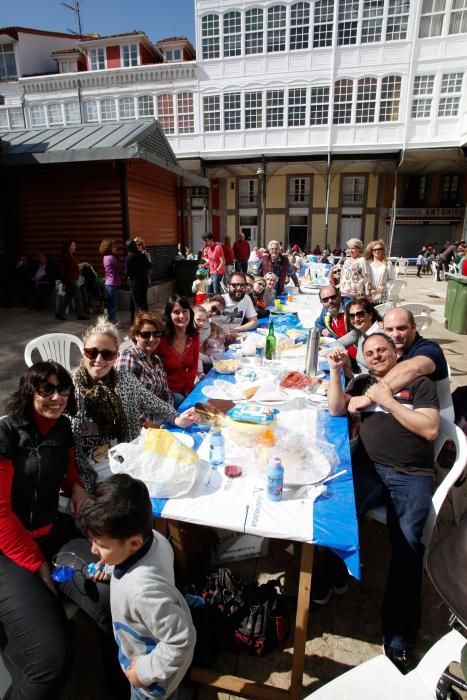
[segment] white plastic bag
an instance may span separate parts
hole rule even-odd
[[[110,469],[114,473],[126,473],[145,482],[147,486],[151,497],[160,498],[173,498],[184,495],[193,487],[201,470],[206,466],[194,451],[178,440],[175,434],[163,429],[143,429],[139,437],[130,443],[121,443],[112,448],[109,452]]]

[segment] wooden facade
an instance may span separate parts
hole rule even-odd
[[[177,244],[177,175],[142,160],[124,160],[27,165],[21,165],[4,170],[8,193],[8,205],[5,219],[7,253],[11,256],[45,254],[55,258],[60,254],[63,242],[72,239],[77,243],[77,260],[90,262],[98,271],[102,271],[102,264],[98,249],[103,238],[114,238],[120,242],[119,253],[123,254],[125,240],[140,235],[153,250],[160,246],[162,251]]]

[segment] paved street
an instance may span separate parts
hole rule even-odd
[[[362,583],[352,581],[349,592],[340,598],[333,597],[326,607],[311,609],[307,644],[304,683],[306,694],[357,664],[381,652],[379,605],[382,598],[388,558],[387,532],[384,526],[372,522],[363,525],[361,535],[363,572]],[[73,320],[66,323],[57,322],[50,311],[38,313],[23,309],[2,309],[0,329],[1,353],[0,374],[0,399],[2,403],[17,384],[18,378],[24,368],[23,352],[26,341],[40,334],[58,331],[80,334],[84,323]],[[424,335],[441,343],[451,369],[452,388],[465,384],[467,369],[466,336],[456,335],[445,329],[443,312],[446,283],[434,281],[431,276],[419,280],[410,269],[407,279],[407,287],[402,293],[403,300],[428,304],[432,309],[433,323]],[[77,648],[75,670],[62,700],[102,700],[104,696],[100,683],[100,671],[96,661],[98,657],[93,629],[83,615],[78,614],[74,621]],[[277,652],[260,659],[244,654],[230,654],[222,656],[218,663],[218,669],[274,684],[279,687],[287,687],[290,678],[291,650],[289,645],[285,653]],[[299,547],[288,542],[270,541],[269,557],[244,562],[234,568],[246,576],[278,576],[285,579],[287,593],[294,597],[297,583]],[[423,619],[418,652],[422,653],[447,630],[448,613],[425,578],[423,593]],[[451,525],[451,511],[448,504],[443,511],[443,529]],[[198,698],[209,700],[217,695],[213,691],[201,687]],[[467,493],[464,485],[462,496],[467,504]],[[189,690],[183,689],[183,698],[187,697]]]

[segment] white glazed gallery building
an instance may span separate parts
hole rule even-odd
[[[182,166],[209,178],[211,187],[186,189],[183,207],[185,242],[198,250],[202,233],[209,228],[221,239],[242,229],[256,246],[275,238],[285,243],[341,247],[350,236],[362,237],[366,242],[381,236],[392,241],[393,254],[414,255],[421,243],[464,239],[467,190],[467,0],[322,0],[308,1],[196,0],[196,59],[182,36],[158,42],[152,56],[144,34],[88,38],[78,43],[71,62],[57,52],[58,74],[20,78],[25,130],[84,124],[157,118]],[[107,47],[120,44],[120,63]]]

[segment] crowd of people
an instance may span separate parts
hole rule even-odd
[[[72,376],[56,362],[38,362],[24,373],[7,406],[7,415],[0,423],[0,617],[2,652],[14,669],[8,697],[35,700],[57,697],[66,679],[71,659],[65,617],[57,592],[72,598],[98,625],[109,697],[140,699],[146,697],[175,698],[177,688],[191,662],[196,637],[186,601],[175,586],[172,550],[163,537],[152,531],[152,507],[145,485],[127,476],[110,474],[109,451],[116,443],[134,440],[143,427],[170,423],[186,429],[199,420],[195,409],[177,410],[212,364],[212,356],[251,331],[290,282],[300,291],[300,270],[307,254],[296,245],[285,252],[278,241],[271,241],[266,251],[248,251],[244,236],[220,246],[208,233],[194,286],[195,304],[179,294],[168,298],[162,317],[148,310],[147,294],[150,259],[141,239],[128,242],[125,263],[119,259],[115,241],[105,239],[100,246],[104,266],[108,313],[84,330],[82,364]],[[441,416],[454,419],[446,360],[439,345],[420,336],[410,310],[395,307],[382,316],[374,307],[384,300],[394,273],[383,241],[373,241],[362,256],[363,242],[350,238],[345,252],[314,249],[313,255],[332,264],[329,282],[318,290],[322,311],[315,324],[323,337],[340,339],[340,348],[330,353],[329,411],[333,415],[359,416],[352,423],[356,437],[354,481],[358,516],[383,501],[387,503],[392,555],[383,607],[384,649],[391,660],[405,673],[420,623],[420,591],[423,555],[421,535],[430,504],[434,457],[433,446]],[[64,244],[61,278],[66,290],[56,318],[65,318],[66,304],[73,297],[78,318],[86,318],[77,296],[79,271],[87,264],[76,260],[76,242]],[[70,582],[54,583],[49,569],[54,556],[71,550],[84,564],[97,563],[97,573]],[[321,605],[346,588],[346,573],[330,554],[326,577],[313,587],[312,600]],[[117,292],[124,273],[128,277],[132,303],[131,345],[120,349]],[[69,514],[58,512],[60,490],[70,497]],[[115,566],[109,588],[103,564]]]

